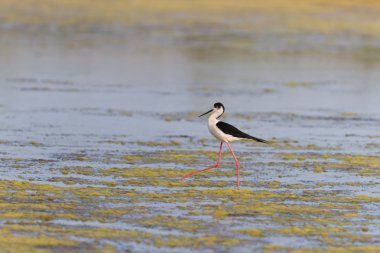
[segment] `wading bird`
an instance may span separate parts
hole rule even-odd
[[[236,163],[236,168],[237,188],[238,190],[240,186],[239,175],[239,162],[232,149],[230,143],[231,142],[244,139],[258,141],[256,142],[268,143],[266,140],[260,139],[252,136],[241,131],[235,127],[229,124],[222,121],[218,120],[222,115],[224,113],[225,109],[224,105],[219,102],[214,104],[214,108],[203,114],[198,117],[201,117],[209,113],[211,113],[208,119],[208,128],[211,134],[219,140],[221,141],[220,146],[217,162],[216,164],[206,168],[200,170],[194,171],[183,176],[180,180],[181,181],[195,174],[211,169],[220,167],[220,163],[222,151],[223,143],[226,143]]]

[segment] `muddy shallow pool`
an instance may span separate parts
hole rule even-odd
[[[15,33],[7,32],[0,39],[0,161],[0,206],[1,244],[11,252],[32,251],[51,252],[232,252],[380,252],[380,158],[380,61],[372,58],[370,53],[362,54],[305,50],[290,52],[265,47],[265,40],[254,51],[228,45],[213,46],[189,42],[180,44],[148,38],[144,43],[122,37],[90,35],[72,36]],[[219,143],[208,133],[206,119],[196,117],[218,101],[223,102],[227,109],[224,120],[255,136],[270,140],[270,145],[248,142],[232,144],[241,163],[241,191],[236,191],[233,159],[227,151],[223,155],[221,168],[204,173],[182,182],[177,181],[186,172],[207,167],[215,162]]]

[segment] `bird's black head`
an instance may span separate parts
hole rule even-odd
[[[222,109],[222,112],[221,113],[217,118],[221,117],[225,110],[225,108],[223,104],[219,102],[218,102],[214,104],[214,108],[217,109]]]
[[[214,108],[218,109],[221,108],[222,108],[224,113],[225,108],[223,104],[219,102],[218,102],[214,104]]]
[[[201,117],[211,112],[216,112],[220,113],[218,117],[216,118],[218,118],[224,113],[225,109],[222,103],[218,102],[214,104],[214,108],[205,113],[204,113],[198,117]]]

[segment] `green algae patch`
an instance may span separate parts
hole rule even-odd
[[[273,232],[284,234],[292,234],[306,236],[323,236],[321,237],[330,236],[336,236],[346,232],[346,229],[345,229],[341,227],[322,227],[308,226],[305,226],[301,227],[294,227],[284,228],[277,230]]]
[[[274,140],[270,142],[272,148],[274,148],[280,150],[288,151],[289,150],[293,152],[291,153],[282,153],[283,160],[291,160],[294,155],[296,155],[302,159],[302,157],[298,154],[294,153],[294,151],[306,151],[304,150],[311,151],[325,151],[327,150],[332,151],[336,151],[341,150],[341,146],[323,146],[317,145],[312,143],[304,145],[300,145],[297,141],[281,140],[274,141],[276,140]]]
[[[172,140],[170,141],[141,141],[131,142],[116,140],[108,140],[104,141],[100,141],[99,143],[111,144],[115,145],[119,145],[123,146],[128,145],[134,145],[150,147],[177,147],[181,145],[181,142]]]
[[[294,81],[290,81],[286,83],[286,86],[292,88],[307,87],[311,86],[311,84],[306,82],[298,82]]]
[[[221,235],[207,235],[198,237],[180,236],[170,236],[166,238],[162,239],[155,239],[154,244],[159,247],[188,247],[197,249],[213,247],[217,246],[228,247],[236,245],[240,243],[240,240],[236,239],[232,239]]]
[[[270,244],[262,246],[262,250],[265,252],[271,252],[286,251],[286,252],[290,250],[292,248],[290,247],[282,246]]]
[[[160,142],[154,141],[142,142],[144,141],[139,141],[134,143],[141,146],[158,147],[177,147],[181,145],[182,144],[178,141]]]
[[[332,169],[346,170],[347,171],[360,174],[362,176],[376,176],[380,175],[380,158],[376,156],[358,155],[329,154],[314,154],[312,153],[307,155],[303,154],[291,153],[283,153],[279,155],[283,161],[298,161],[295,164],[294,162],[290,165],[297,168],[312,168],[315,173],[325,172]]]
[[[156,186],[171,188],[183,187],[187,188],[198,187],[226,187],[234,185],[230,183],[225,181],[213,181],[207,180],[206,175],[203,175],[205,176],[201,176],[206,179],[202,181],[200,181],[194,180],[189,182],[189,181],[184,182],[177,180],[179,178],[177,178],[170,180],[162,179],[162,180],[155,178],[150,178],[142,180],[140,179],[132,179],[123,181],[122,185],[130,187],[131,186],[153,186],[158,187]],[[213,176],[214,177],[219,175],[210,174],[206,174],[209,176]]]
[[[147,178],[153,177],[154,178],[160,177],[171,178],[177,178],[181,177],[182,174],[183,176],[184,171],[179,170],[175,169],[160,169],[140,168],[132,168],[130,169],[126,169],[121,172],[121,176],[125,178],[135,177],[139,177],[139,178],[143,177],[144,179]],[[190,170],[186,170],[185,173],[189,171]]]
[[[65,175],[70,174],[88,175],[92,175],[95,174],[95,170],[91,167],[87,166],[88,167],[82,167],[77,166],[73,167],[64,167],[59,169],[61,173]]]
[[[77,167],[65,167],[57,169],[50,169],[54,171],[58,170],[64,177],[53,177],[48,180],[50,182],[60,182],[66,185],[88,185],[95,186],[100,185],[111,187],[123,186],[127,187],[136,186],[159,186],[171,188],[180,187],[225,187],[232,185],[231,182],[223,181],[218,181],[217,178],[222,177],[235,178],[235,173],[233,169],[216,169],[208,171],[193,176],[189,179],[185,181],[178,181],[182,176],[188,173],[197,170],[195,169],[148,168],[144,167],[124,168],[111,167],[113,168],[96,169],[89,167]],[[96,177],[112,177],[112,181],[107,181],[96,179],[85,179],[81,177],[82,175]],[[249,174],[247,172],[242,172],[241,175]],[[199,180],[200,178],[205,180]]]
[[[43,235],[31,236],[14,235],[11,230],[2,228],[0,231],[0,237],[1,251],[6,252],[51,252],[55,248],[60,248],[61,250],[70,251],[76,250],[83,246],[83,243],[73,240],[56,238]]]
[[[291,250],[292,253],[342,253],[359,253],[357,252],[364,253],[371,253],[380,252],[380,246],[372,245],[368,246],[354,246],[330,247],[322,248],[324,249],[318,248],[304,248]]]
[[[312,240],[326,247],[334,246],[338,247],[358,243],[371,246],[375,239],[370,221],[378,219],[377,215],[366,211],[380,202],[380,198],[374,196],[358,195],[328,188],[341,186],[362,187],[361,182],[320,182],[313,185],[307,182],[289,184],[280,177],[267,180],[252,181],[245,179],[253,175],[249,169],[242,171],[242,189],[235,190],[235,172],[233,167],[211,170],[194,176],[184,181],[178,181],[185,174],[200,168],[194,168],[193,160],[202,165],[216,158],[216,152],[206,151],[198,151],[184,152],[180,150],[171,151],[167,150],[145,154],[132,153],[133,164],[126,167],[97,168],[89,166],[68,166],[50,169],[55,175],[49,179],[49,183],[9,181],[0,181],[0,212],[1,228],[10,232],[12,236],[29,237],[43,236],[51,239],[72,241],[73,245],[25,246],[30,249],[56,251],[62,248],[73,250],[80,248],[85,252],[111,252],[115,250],[114,246],[122,242],[147,246],[153,249],[160,248],[185,248],[193,250],[227,251],[234,248],[250,246],[255,240],[257,250],[285,252],[299,249],[290,247],[278,248],[265,244],[266,239],[280,236],[291,239]],[[331,163],[343,167],[338,170],[350,173],[354,169],[345,167],[348,163],[363,166],[372,171],[377,169],[377,159],[373,156],[348,156],[341,154],[317,154],[313,150],[306,153],[279,153],[280,162],[260,163],[260,165],[277,167],[285,164],[290,167],[295,163],[302,164],[300,168],[318,166],[327,171],[331,169]],[[177,170],[171,158],[183,167]],[[164,168],[152,165],[154,163],[164,164]],[[93,245],[85,242],[92,240],[97,241]],[[269,224],[264,228],[256,224]],[[236,224],[244,224],[244,229]],[[218,231],[226,231],[222,235]]]
[[[237,231],[237,232],[253,237],[263,237],[264,235],[263,231],[258,229],[244,229],[246,230],[241,230]]]
[[[63,228],[51,226],[19,225],[11,225],[13,224],[5,226],[7,230],[20,233],[26,233],[47,232],[52,236],[61,237],[66,235],[75,236],[82,238],[117,240],[122,240],[128,242],[143,242],[147,244],[152,244],[158,247],[168,247],[172,248],[179,247],[187,247],[197,249],[204,247],[212,247],[220,245],[225,246],[232,246],[238,244],[239,240],[230,238],[220,235],[207,235],[199,237],[175,235],[161,236],[145,232],[127,230],[123,230],[100,228]],[[70,246],[80,244],[73,241],[67,241],[63,240],[61,244]],[[56,241],[48,242],[45,246],[53,245]]]
[[[235,178],[235,172],[230,169],[216,169],[197,174],[185,181],[178,181],[182,176],[188,173],[197,170],[195,169],[169,169],[135,167],[137,168],[116,168],[100,169],[97,173],[104,176],[111,176],[115,179],[121,179],[120,185],[128,187],[135,186],[158,186],[171,188],[180,187],[219,187],[225,187],[233,185],[231,182],[225,181],[218,181],[217,178],[224,177]],[[248,174],[246,173],[241,173],[241,175]]]
[[[198,164],[203,161],[203,163],[205,158],[212,159],[214,163],[218,155],[218,153],[214,151],[207,151],[201,150],[191,151],[171,150],[166,151],[156,152],[142,154],[128,154],[121,157],[121,159],[130,163],[143,163],[147,164],[152,163],[177,163],[181,164],[190,165]],[[227,155],[226,151],[223,155]]]
[[[137,223],[144,226],[145,227],[164,227],[170,229],[175,229],[188,232],[197,232],[201,230],[206,228],[205,222],[189,219],[183,218],[179,218],[168,216],[163,216],[159,215],[161,216],[156,216],[148,218],[145,218],[137,221]]]
[[[158,178],[163,178],[168,180],[171,179],[177,179],[181,178],[185,174],[193,171],[196,169],[185,169],[183,170],[175,169],[148,168],[139,167],[135,168],[124,168],[126,169],[117,168],[103,169],[99,170],[99,173],[105,176],[112,176],[116,177],[118,176],[124,178],[143,178],[144,180],[148,180]],[[193,177],[210,177],[210,175],[217,176],[233,176],[235,172],[228,170],[215,169],[208,172],[198,174]]]

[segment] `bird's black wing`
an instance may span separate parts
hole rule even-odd
[[[268,143],[268,141],[254,137],[241,131],[235,127],[227,123],[220,121],[215,125],[220,129],[220,130],[226,134],[232,135],[233,136],[239,138],[249,139],[257,141],[257,142]]]

